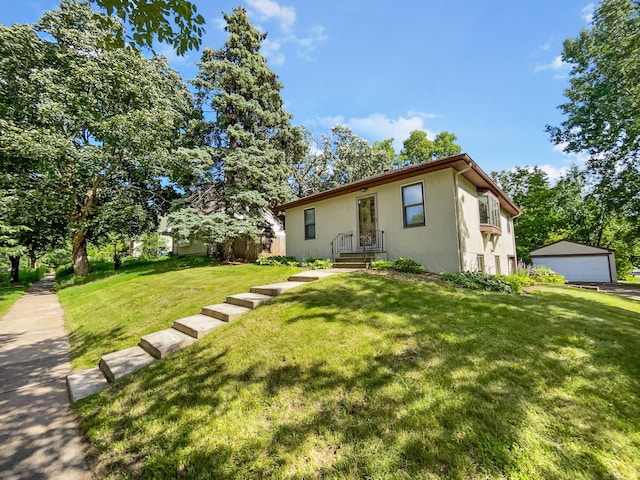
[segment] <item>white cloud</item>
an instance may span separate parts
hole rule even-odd
[[[281,6],[278,2],[271,0],[246,0],[249,5],[257,14],[262,20],[270,20],[274,19],[279,22],[280,27],[283,31],[288,32],[292,29],[296,19],[296,13],[295,9],[291,7]]]
[[[299,48],[298,54],[306,60],[311,60],[310,53],[315,50],[320,43],[327,39],[324,26],[320,25],[317,25],[312,27],[308,36],[300,38],[292,36],[288,39],[291,41],[298,44]]]
[[[570,65],[562,60],[561,56],[556,56],[553,61],[547,64],[537,64],[534,69],[534,73],[537,73],[545,71],[550,71],[555,72],[554,78],[566,78],[568,75],[570,69]]]
[[[546,173],[551,181],[557,180],[568,172],[568,167],[563,167],[557,168],[549,164],[545,164],[543,165],[538,165],[538,169],[539,168]]]
[[[594,17],[595,5],[592,1],[592,3],[590,3],[582,9],[581,13],[581,17],[587,24],[591,24]]]
[[[587,152],[573,153],[575,152],[565,152],[565,148],[567,147],[568,143],[561,143],[553,146],[552,149],[553,152],[560,153],[565,159],[569,160],[574,163],[576,162],[582,164],[586,163],[590,157]]]
[[[383,114],[379,113],[375,113],[363,118],[351,118],[347,123],[350,128],[356,133],[365,137],[375,139],[382,140],[394,137],[393,147],[398,151],[402,148],[403,141],[408,138],[411,132],[415,130],[421,130],[425,131],[429,139],[435,139],[436,132],[426,129],[424,123],[424,117],[415,114],[405,117],[401,116],[395,119],[390,118]]]
[[[167,60],[170,65],[183,64],[187,63],[187,62],[191,63],[191,60],[188,54],[183,55],[181,56],[177,55],[172,45],[165,45],[163,44],[161,48],[157,50],[158,56],[164,56]]]
[[[283,5],[275,0],[247,0],[250,14],[268,27],[270,22],[276,22],[278,26],[271,30],[261,25],[255,27],[262,31],[266,31],[270,34],[268,38],[272,44],[267,46],[267,42],[263,43],[263,55],[274,65],[282,65],[287,60],[284,51],[287,45],[292,45],[296,47],[298,56],[308,61],[312,60],[311,54],[326,37],[324,25],[314,25],[306,34],[302,35],[296,32],[296,21],[297,17],[295,8]]]
[[[304,122],[309,126],[314,127],[318,127],[326,129],[329,129],[336,125],[343,124],[347,123],[342,115],[337,115],[335,116],[316,117]]]
[[[440,115],[433,113],[429,113],[418,111],[410,111],[406,114],[411,117],[416,116],[426,119],[434,119],[439,117]]]
[[[268,38],[262,43],[262,54],[268,59],[270,64],[275,66],[282,65],[285,61],[285,57],[281,50],[281,45],[278,41],[273,41]]]
[[[211,20],[211,21],[207,22],[207,25],[211,24],[215,26],[217,30],[224,31],[225,28],[227,24],[223,17],[216,17]]]

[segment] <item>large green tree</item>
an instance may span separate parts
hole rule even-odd
[[[197,13],[197,8],[193,2],[186,0],[90,0],[95,4],[105,9],[108,15],[118,15],[130,28],[130,34],[121,29],[103,38],[106,44],[116,47],[123,47],[127,42],[134,46],[153,48],[154,39],[171,45],[180,56],[188,50],[197,49],[201,46],[201,38],[204,32],[203,26],[205,22],[203,16]],[[109,22],[101,16],[96,14],[96,21]]]
[[[587,169],[593,176],[602,207],[610,214],[634,219],[640,236],[640,0],[604,0],[595,11],[593,22],[590,28],[582,30],[577,38],[570,38],[565,41],[562,57],[571,67],[570,76],[570,86],[564,91],[568,101],[559,107],[566,117],[560,127],[546,126],[553,141],[563,146],[566,152],[588,153]]]
[[[461,147],[454,142],[458,139],[454,134],[444,131],[438,133],[433,141],[429,139],[426,132],[421,130],[414,130],[403,143],[403,147],[396,162],[397,166],[401,167],[436,160],[461,153]]]
[[[336,125],[331,130],[330,135],[323,135],[321,140],[322,148],[322,155],[331,172],[321,186],[321,190],[337,187],[384,171],[392,167],[392,158],[389,158],[387,151],[379,148],[374,150],[369,142],[353,133],[347,125]]]
[[[289,166],[304,155],[307,148],[302,130],[291,125],[291,115],[284,110],[280,91],[283,86],[278,77],[269,67],[260,50],[266,35],[258,31],[250,22],[245,9],[236,7],[230,15],[224,14],[228,36],[223,49],[206,48],[198,65],[200,70],[194,82],[200,107],[205,111],[206,121],[198,133],[200,142],[210,156],[197,190],[190,192],[190,211],[173,214],[173,224],[193,224],[194,217],[187,222],[176,222],[177,216],[199,214],[203,222],[214,227],[208,229],[210,241],[229,245],[233,239],[245,234],[256,237],[260,232],[259,227],[271,208],[291,198]],[[227,256],[233,255],[230,248],[225,250]]]
[[[491,173],[492,177],[523,211],[522,215],[514,220],[514,224],[518,257],[529,263],[531,250],[561,239],[566,239],[616,250],[616,262],[620,276],[627,274],[633,263],[640,261],[640,241],[634,235],[634,223],[627,217],[607,209],[607,199],[603,199],[598,185],[593,184],[592,174],[573,166],[554,183],[540,167],[517,167],[511,170]]]
[[[103,49],[103,37],[122,31],[122,24],[113,18],[96,16],[87,3],[63,0],[60,9],[47,12],[35,26],[0,27],[0,160],[5,187],[24,190],[17,197],[26,197],[29,190],[40,189],[56,200],[56,210],[65,212],[65,223],[71,232],[75,274],[88,274],[87,242],[112,228],[131,230],[131,225],[152,224],[167,202],[167,177],[173,168],[174,160],[171,150],[192,110],[190,93],[180,78],[161,58],[146,59],[133,48]],[[130,211],[135,222],[122,222],[123,212]]]

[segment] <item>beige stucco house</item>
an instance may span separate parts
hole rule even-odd
[[[377,258],[393,260],[400,257],[412,258],[425,266],[429,272],[481,271],[506,274],[516,269],[516,252],[512,219],[522,213],[513,202],[468,155],[462,154],[440,160],[389,171],[282,205],[277,208],[285,213],[285,228],[287,240],[287,254],[301,260],[311,257],[336,259],[350,252],[372,251]]]

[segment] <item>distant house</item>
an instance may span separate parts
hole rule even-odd
[[[367,259],[409,257],[421,263],[431,272],[480,271],[505,274],[516,270],[516,254],[512,219],[522,213],[515,204],[468,155],[463,154],[439,160],[389,171],[336,188],[293,201],[278,207],[285,215],[285,229],[287,237],[287,254],[302,260],[309,257],[332,258],[337,262],[367,254]]]
[[[285,234],[279,222],[272,214],[266,213],[264,217],[265,219],[265,226],[262,237],[258,243],[254,241],[246,235],[235,240],[233,248],[236,257],[251,261],[255,261],[259,255],[267,256],[276,255],[284,255],[286,246],[286,241]],[[218,250],[218,245],[210,243],[206,239],[196,238],[190,239],[188,243],[180,243],[171,236],[171,228],[167,222],[167,217],[161,218],[161,237],[165,237],[170,239],[170,250],[173,255],[214,255]]]
[[[596,282],[615,283],[617,279],[614,250],[587,245],[567,240],[561,240],[532,251],[530,255],[534,265],[543,265],[563,275],[569,282]]]

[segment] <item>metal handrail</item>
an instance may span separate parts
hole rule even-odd
[[[353,232],[340,232],[331,242],[331,258],[334,263],[336,255],[342,251],[352,251],[352,242]]]
[[[367,247],[371,251],[377,250],[378,251],[384,251],[384,231],[380,230],[371,230],[361,235],[360,236],[359,246],[363,248],[363,261],[366,261],[367,253]]]

